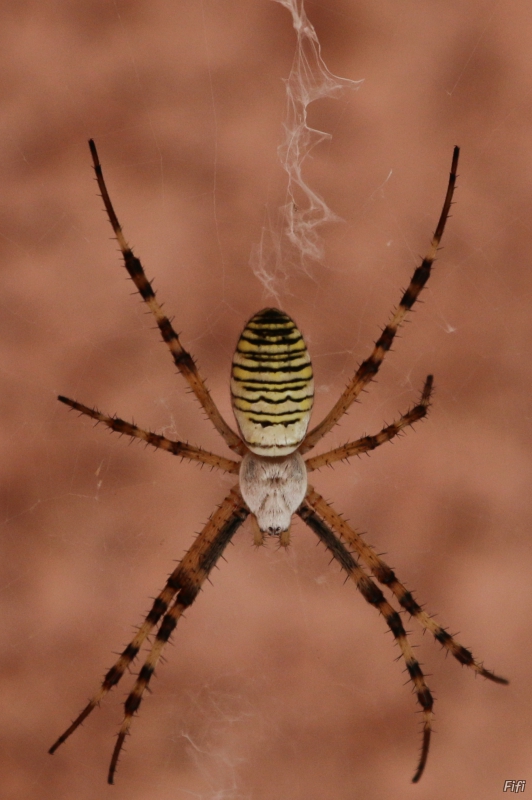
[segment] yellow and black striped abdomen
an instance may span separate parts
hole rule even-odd
[[[264,456],[282,456],[293,452],[303,440],[308,426],[314,397],[313,373],[309,355],[301,333],[288,315],[274,308],[266,308],[250,319],[243,331],[234,354],[231,381],[231,389],[233,409],[242,437],[251,451]]]

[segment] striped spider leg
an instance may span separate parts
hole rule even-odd
[[[419,403],[390,425],[382,429],[378,434],[362,437],[354,442],[346,444],[331,451],[309,458],[305,460],[306,470],[310,472],[340,460],[347,460],[356,455],[373,450],[386,442],[390,441],[405,429],[426,416],[429,408],[433,385],[433,375],[428,375],[422,391]]]
[[[130,727],[133,715],[138,711],[144,691],[148,685],[164,646],[168,641],[184,611],[191,606],[199,593],[203,584],[234,534],[250,513],[244,505],[236,485],[209,520],[179,564],[169,577],[164,588],[156,598],[144,622],[113,666],[108,670],[98,691],[74,721],[48,751],[52,754],[73,733],[112,688],[118,684],[125,672],[137,656],[142,645],[152,630],[160,623],[154,643],[131,692],[125,702],[125,715],[113,753],[108,775],[108,783],[113,783],[119,755]],[[169,606],[177,593],[174,605]]]
[[[237,473],[240,467],[240,463],[182,442],[169,439],[161,435],[142,429],[115,416],[110,416],[103,414],[96,409],[88,407],[78,402],[59,395],[58,400],[73,409],[107,426],[113,431],[139,439],[156,448],[164,450],[178,456],[203,463],[230,473]]]
[[[413,782],[417,782],[422,775],[428,755],[432,725],[433,696],[425,681],[423,673],[409,641],[399,613],[391,606],[375,583],[361,568],[351,553],[337,537],[332,528],[313,508],[310,503],[304,502],[296,513],[317,535],[352,580],[366,601],[382,614],[400,649],[410,678],[414,686],[418,702],[423,712],[423,739],[420,757]]]
[[[320,524],[333,531],[343,539],[354,550],[371,573],[382,585],[388,587],[399,602],[401,608],[417,620],[423,629],[430,631],[436,640],[447,649],[460,664],[468,666],[477,674],[498,684],[507,685],[508,680],[483,667],[481,663],[475,659],[470,651],[458,642],[428,614],[421,608],[412,595],[397,578],[394,572],[347,522],[309,485],[305,501],[297,513],[322,538],[318,531]],[[407,669],[414,684],[419,702],[423,709],[423,739],[420,760],[412,782],[417,782],[423,773],[428,755],[432,725],[432,696],[424,682],[422,673],[416,660],[409,661],[402,644],[385,612],[374,598],[379,596],[372,590],[368,596],[366,586],[363,582],[360,586],[357,577],[352,575],[365,599],[380,610],[399,643],[407,664]],[[313,515],[321,522],[315,523]],[[322,539],[333,553],[326,540]],[[387,603],[387,610],[393,610]]]
[[[152,287],[146,276],[140,261],[133,253],[126,240],[110,199],[95,144],[91,138],[89,145],[97,181],[108,217],[124,259],[124,265],[142,298],[154,316],[162,336],[172,355],[175,365],[186,380],[211,421],[230,448],[241,455],[245,452],[241,439],[224,420],[217,408],[189,353],[182,347],[179,337],[168,318],[163,312]]]
[[[395,312],[376,343],[373,352],[360,366],[335,405],[322,421],[307,434],[300,448],[302,454],[313,448],[320,439],[337,424],[339,420],[357,398],[365,387],[376,375],[387,353],[390,349],[398,329],[418,298],[428,279],[439,247],[449,213],[456,183],[459,154],[459,147],[455,147],[446,195],[438,223],[428,252],[421,264],[415,271],[408,287],[404,293]]]

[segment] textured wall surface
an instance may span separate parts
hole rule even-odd
[[[104,781],[129,677],[52,758],[45,751],[81,708],[178,560],[231,484],[230,477],[127,442],[69,411],[55,400],[59,392],[162,433],[229,455],[179,376],[124,272],[94,182],[86,140],[95,138],[118,217],[223,412],[232,423],[228,386],[232,349],[247,318],[272,301],[248,262],[264,226],[279,232],[277,209],[286,200],[286,177],[276,160],[285,110],[284,88],[296,42],[287,9],[266,0],[124,0],[79,2],[4,2],[2,11],[0,168],[2,509],[0,602],[2,707],[0,714],[2,797],[29,800],[189,800],[307,800],[500,798],[505,778],[530,780],[531,432],[532,6],[525,0],[432,3],[336,0],[306,6],[332,73],[365,81],[359,91],[309,107],[309,122],[334,137],[314,150],[304,174],[343,222],[323,227],[325,258],[303,274],[288,259],[277,300],[305,333],[318,381],[315,420],[327,411],[370,348],[426,248],[440,212],[454,144],[463,147],[456,201],[431,282],[374,385],[320,446],[322,450],[378,430],[412,405],[428,372],[434,372],[436,391],[429,419],[392,445],[314,476],[313,483],[381,551],[421,602],[490,668],[512,679],[507,689],[476,678],[444,653],[413,621],[406,621],[436,697],[436,734],[423,783],[411,786],[420,741],[417,708],[387,625],[348,583],[310,531],[296,521],[290,550],[253,549],[247,523],[178,629],[133,728],[112,789]]]

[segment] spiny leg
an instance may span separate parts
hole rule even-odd
[[[58,396],[58,400],[83,414],[103,423],[113,431],[143,440],[148,444],[176,455],[194,461],[198,461],[223,470],[230,473],[237,473],[241,463],[225,458],[185,443],[171,440],[163,436],[142,429],[117,417],[111,417],[101,413],[97,409],[91,408],[63,396]]]
[[[414,687],[417,699],[423,714],[423,737],[420,757],[413,781],[417,782],[423,773],[428,756],[432,726],[433,697],[426,683],[420,666],[409,642],[399,614],[388,602],[381,591],[373,581],[359,566],[352,555],[337,537],[332,529],[305,501],[297,513],[318,536],[353,581],[366,601],[381,613],[399,646],[405,661],[407,670]]]
[[[181,562],[182,572],[182,583],[175,603],[165,615],[157,632],[154,643],[131,692],[128,696],[124,705],[125,713],[111,760],[108,776],[108,784],[113,783],[118,760],[123,745],[130,728],[133,716],[138,710],[145,690],[148,686],[164,647],[167,643],[184,611],[193,603],[199,593],[204,582],[237,529],[245,520],[250,512],[245,507],[237,487],[235,487],[220,509],[213,516],[204,530]],[[230,514],[218,514],[229,502]]]
[[[249,513],[242,508],[240,495],[233,489],[230,494],[212,516],[183,559],[169,577],[164,588],[156,598],[144,622],[135,636],[106,674],[100,688],[80,714],[48,751],[52,754],[73,733],[105,696],[120,680],[137,655],[144,641],[166,612],[176,593],[187,588],[199,565],[206,563],[216,554],[215,560],[222,553],[217,551],[220,536],[229,529],[233,532]]]
[[[163,339],[169,348],[178,369],[187,381],[199,402],[218,431],[231,449],[240,454],[245,452],[244,446],[239,438],[222,417],[196,367],[194,360],[182,346],[176,333],[169,319],[163,312],[150,283],[147,279],[140,261],[133,253],[125,238],[110,199],[104,180],[101,166],[94,141],[90,139],[89,144],[96,177],[107,214],[123,256],[125,266],[138,291],[155,318]]]
[[[253,545],[256,547],[261,547],[265,545],[265,532],[261,531],[257,520],[253,513],[250,518],[251,522],[251,526],[253,535]]]
[[[357,553],[376,579],[392,591],[402,608],[418,620],[422,627],[430,631],[436,640],[444,646],[462,665],[466,665],[482,676],[496,683],[506,685],[509,681],[484,668],[482,664],[475,659],[470,651],[460,644],[429,615],[421,608],[412,595],[397,578],[394,572],[361,537],[310,485],[305,500]]]
[[[428,280],[444,230],[452,201],[456,180],[456,173],[459,155],[459,148],[455,146],[447,191],[439,221],[428,252],[421,264],[415,271],[408,287],[404,293],[395,312],[376,343],[372,354],[359,367],[356,373],[331,411],[316,427],[309,432],[300,448],[302,454],[311,449],[339,420],[357,398],[366,385],[375,377],[386,354],[389,350],[399,327],[402,323],[407,313],[411,309]]]
[[[341,460],[345,460],[359,454],[373,450],[382,444],[391,440],[405,428],[426,416],[429,406],[433,383],[433,376],[429,375],[425,382],[419,403],[411,409],[398,420],[381,430],[377,435],[365,436],[354,442],[345,444],[341,447],[320,455],[309,458],[305,462],[308,473],[314,470]]]

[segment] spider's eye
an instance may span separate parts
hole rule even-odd
[[[267,308],[254,315],[246,325],[237,345],[232,366],[231,388],[233,409],[242,436],[252,453],[268,456],[282,456],[293,452],[303,440],[309,423],[314,394],[313,373],[309,355],[302,335],[291,318],[277,309]]]

